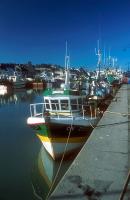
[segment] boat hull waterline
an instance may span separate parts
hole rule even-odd
[[[40,140],[47,151],[51,156],[55,160],[59,158],[64,154],[66,156],[76,151],[79,151],[86,141],[89,136],[90,131],[93,127],[98,122],[97,118],[91,118],[91,120],[87,118],[81,118],[81,117],[76,120],[77,119],[70,119],[58,120],[56,124],[56,118],[52,120],[51,119],[51,123],[46,122],[45,118],[29,117],[27,121],[28,125],[30,125],[33,129],[37,130],[37,135]],[[66,144],[67,142],[67,146],[66,148]]]

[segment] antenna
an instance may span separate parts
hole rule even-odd
[[[66,48],[65,61],[65,88],[66,90],[70,88],[69,83],[69,70],[70,60],[70,56],[69,58],[68,54],[67,50],[68,52],[67,45],[67,40],[66,42]]]
[[[98,75],[100,80],[100,74],[101,60],[101,52],[99,48],[99,39],[97,42],[97,47],[98,47],[97,52],[95,48],[95,52],[98,57],[98,59],[97,66],[99,70],[99,74]]]
[[[66,47],[65,60],[65,70],[68,70],[68,68],[70,64],[70,56],[69,58],[68,53],[67,40],[66,43]]]
[[[117,63],[117,58],[113,57],[112,59],[112,63],[113,69],[115,66],[116,61]]]
[[[104,58],[104,67],[106,64],[106,53],[105,44],[104,46],[104,56],[103,54]]]
[[[108,65],[111,66],[111,55],[110,54],[111,48],[109,46],[109,54],[108,61]]]

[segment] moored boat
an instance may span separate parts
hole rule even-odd
[[[31,117],[28,118],[27,123],[37,130],[37,135],[42,142],[44,146],[49,153],[54,159],[60,157],[64,152],[65,146],[68,142],[66,153],[70,153],[74,150],[81,148],[85,142],[88,137],[87,131],[96,125],[99,119],[99,115],[95,105],[91,103],[88,103],[84,96],[74,95],[68,95],[63,96],[58,94],[55,96],[52,95],[44,97],[45,102],[37,104],[31,104],[30,107],[31,113]],[[84,104],[82,103],[84,100]]]
[[[86,95],[82,94],[82,91],[74,90],[70,89],[69,78],[69,57],[66,52],[65,63],[65,74],[66,72],[64,88],[58,90],[48,89],[44,92],[43,103],[39,103],[31,104],[30,107],[31,116],[27,120],[27,124],[31,126],[37,130],[37,135],[42,142],[45,148],[54,160],[60,157],[65,153],[66,155],[71,153],[74,151],[78,150],[82,147],[89,135],[90,131],[87,131],[94,127],[97,123],[100,117],[97,107],[94,101],[89,102]]]
[[[101,58],[102,56],[101,51],[99,47],[99,40],[98,43],[98,47],[97,52],[96,54],[98,58],[97,67],[97,68],[93,77],[91,77],[92,81],[91,79],[90,90],[89,99],[94,99],[98,101],[103,100],[109,96],[111,92],[111,86],[107,79],[105,75],[105,71],[103,69],[101,72],[102,61],[101,63]]]
[[[3,85],[0,85],[0,95],[4,95],[7,94],[7,86]]]
[[[25,80],[21,77],[17,75],[14,73],[14,75],[9,76],[8,80],[12,83],[12,88],[14,89],[18,89],[25,88],[26,84],[26,80]]]

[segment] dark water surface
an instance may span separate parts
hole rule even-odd
[[[55,161],[48,155],[40,141],[37,137],[35,131],[30,128],[26,123],[27,119],[30,115],[30,111],[29,107],[30,103],[37,103],[42,102],[43,98],[43,91],[28,90],[23,90],[19,91],[14,91],[13,93],[7,94],[4,96],[0,95],[0,200],[45,200],[49,191],[49,195],[51,193],[72,162],[76,155],[69,158],[63,161],[62,166],[60,161]],[[104,103],[105,109],[109,104]],[[58,169],[60,165],[60,170]],[[57,174],[58,170],[60,172]],[[55,180],[55,175],[57,177]]]
[[[36,98],[41,97],[37,92],[29,91],[28,90],[28,94],[26,90],[24,91],[18,91],[13,94],[2,96],[0,96],[0,200],[31,200],[36,199],[32,192],[31,177],[31,172],[34,161],[37,158],[39,150],[41,146],[40,142],[30,128],[26,125],[26,120],[29,115],[29,103],[35,102]]]
[[[29,104],[36,102],[41,102],[42,98],[42,91],[28,91],[24,90],[22,91],[15,91],[14,93],[5,95],[6,96],[0,96],[0,200],[29,200],[46,199],[46,195],[47,195],[50,188],[55,175],[58,169],[60,162],[54,162],[46,152],[40,142],[35,133],[26,123],[27,118],[30,114],[29,109]],[[60,175],[58,175],[58,181],[65,172],[68,167],[72,161],[72,159],[68,160],[70,161],[65,161],[63,169],[61,171]]]

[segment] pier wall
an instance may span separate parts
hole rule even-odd
[[[118,91],[115,98],[114,98],[95,129],[94,129],[89,138],[61,180],[51,195],[48,199],[62,199],[66,200],[70,199],[83,200],[119,200],[123,188],[129,171],[130,161],[130,155],[129,132],[130,126],[128,122],[129,118],[128,112],[130,111],[130,85],[123,85]],[[124,199],[128,199],[127,194]]]

